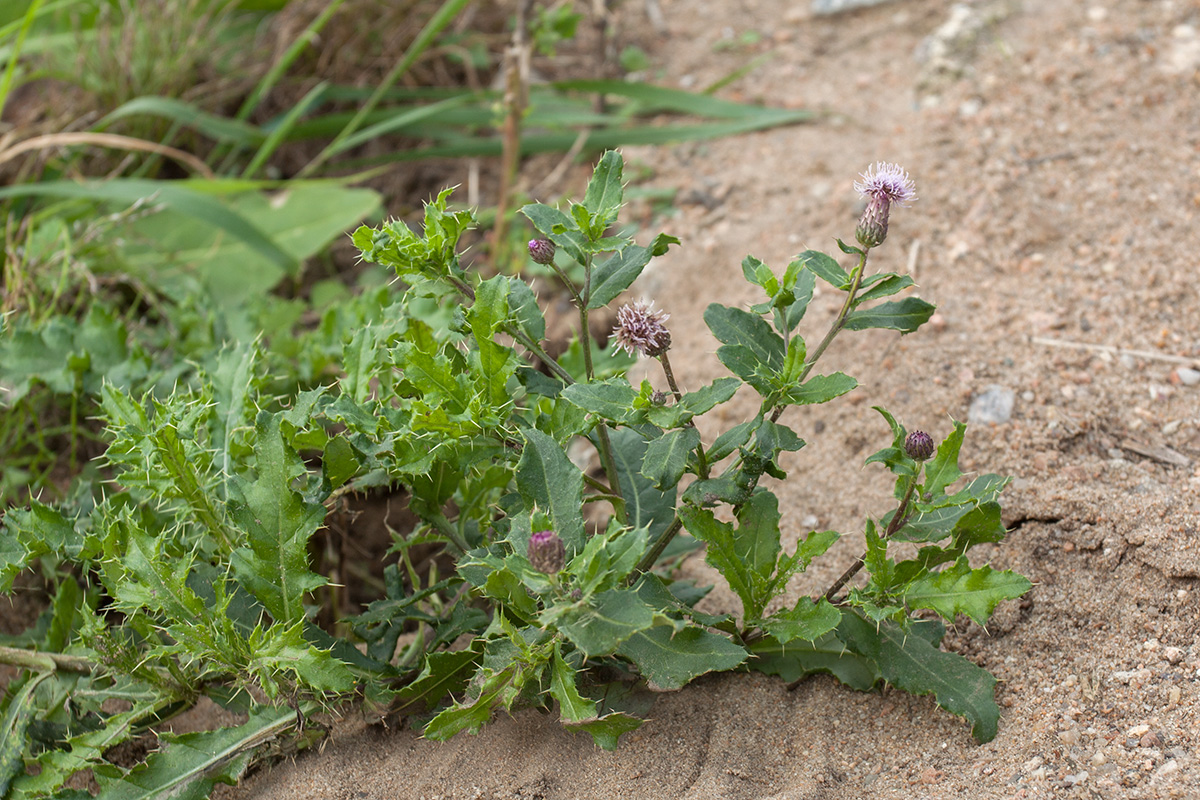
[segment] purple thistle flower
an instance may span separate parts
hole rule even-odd
[[[553,263],[556,250],[556,245],[551,241],[544,239],[533,239],[528,242],[528,251],[531,258],[534,262],[543,265],[549,265]]]
[[[899,165],[882,162],[877,162],[861,175],[862,181],[855,181],[855,189],[869,201],[856,230],[856,238],[860,245],[868,249],[880,245],[886,238],[891,204],[907,207],[916,198],[914,183]]]
[[[527,553],[528,560],[534,569],[549,575],[554,575],[561,571],[565,563],[565,545],[559,536],[551,530],[534,532],[530,538]]]
[[[638,353],[653,357],[661,355],[669,349],[671,342],[670,333],[663,324],[669,315],[654,309],[652,303],[638,301],[622,306],[617,313],[617,325],[613,332],[618,349],[624,349],[631,355]]]
[[[918,430],[908,434],[904,443],[904,451],[911,458],[917,461],[926,461],[933,455],[935,448],[934,441],[928,433]]]

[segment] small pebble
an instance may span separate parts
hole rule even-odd
[[[1200,384],[1200,370],[1197,370],[1185,367],[1178,367],[1175,372],[1180,382],[1186,386],[1195,386]]]
[[[1107,762],[1107,758],[1102,750],[1097,750],[1093,755],[1090,760],[1093,765],[1100,766]]]
[[[969,422],[977,424],[982,423],[1004,424],[1012,417],[1015,395],[1013,390],[999,385],[991,384],[984,391],[973,398],[969,406],[968,417]]]
[[[1175,706],[1179,704],[1181,697],[1181,690],[1179,686],[1172,686],[1168,691],[1168,706]]]
[[[1150,726],[1147,724],[1142,724],[1132,727],[1128,730],[1127,735],[1132,738],[1143,736],[1150,731]]]
[[[1183,652],[1181,648],[1172,646],[1164,649],[1162,653],[1164,659],[1173,665],[1177,664],[1183,659]]]
[[[1139,746],[1143,748],[1161,748],[1164,743],[1158,732],[1152,731],[1142,736],[1139,742]]]

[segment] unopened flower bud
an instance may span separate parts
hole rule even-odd
[[[530,539],[527,553],[530,564],[536,570],[549,575],[554,575],[561,571],[565,563],[565,545],[559,536],[552,531],[547,530],[533,533]]]
[[[668,396],[665,392],[659,391],[654,391],[651,396],[650,399],[652,405],[658,407],[664,406],[667,402]]]
[[[543,265],[549,265],[553,263],[556,250],[556,245],[551,241],[544,239],[533,239],[528,242],[528,251],[531,258],[534,262]]]
[[[624,349],[631,355],[638,353],[652,357],[656,357],[666,352],[671,346],[671,336],[664,323],[670,316],[654,309],[652,303],[639,301],[621,307],[617,313],[617,325],[613,333],[618,349]]]
[[[855,189],[869,201],[856,229],[856,239],[862,247],[869,249],[883,243],[887,236],[891,204],[906,206],[916,199],[914,183],[899,165],[879,162],[860,175],[863,180],[855,183]]]
[[[924,461],[929,459],[935,451],[934,441],[928,433],[919,430],[909,433],[904,442],[904,451],[911,458],[917,461]]]

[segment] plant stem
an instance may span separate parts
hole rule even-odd
[[[917,479],[915,475],[911,478],[907,489],[882,537],[886,541],[899,530],[907,519],[908,506],[917,483]],[[831,602],[838,591],[861,570],[865,563],[865,554],[857,559],[834,583],[823,595],[824,600]]]
[[[869,250],[864,250],[860,256],[860,260],[852,275],[851,285],[848,291],[844,302],[835,320],[824,337],[813,352],[807,357],[805,365],[796,382],[798,384],[803,382],[824,352],[836,336],[843,328],[847,317],[853,306],[855,297],[863,279]],[[776,407],[772,414],[771,421],[776,422],[785,409],[785,404]]]
[[[673,538],[679,533],[683,525],[680,517],[676,515],[669,526],[663,532],[650,548],[642,556],[631,575],[630,583],[639,575],[651,569]]]
[[[448,538],[454,547],[464,554],[470,550],[470,546],[451,522],[447,519],[443,513],[437,511],[426,519],[441,533]]]
[[[682,394],[677,384],[667,353],[663,352],[658,356],[668,383],[677,403],[682,402]],[[701,479],[709,479],[709,469],[702,441],[696,447],[698,472]],[[693,419],[686,422],[689,427],[696,428]]]
[[[625,502],[606,424],[602,420],[595,427],[597,447],[603,468],[613,495],[621,499],[612,503],[613,510],[619,523],[625,527],[628,523]],[[584,264],[585,272],[585,280],[583,292],[577,304],[580,317],[580,341],[584,357],[586,379],[590,382],[594,377],[594,369],[591,348],[592,344],[588,319],[588,306],[590,302],[592,255],[589,253]]]
[[[101,666],[87,658],[51,652],[35,652],[19,648],[0,646],[0,662],[26,669],[47,672],[53,672],[59,670],[86,674],[94,671]]]

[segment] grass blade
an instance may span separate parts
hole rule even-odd
[[[2,116],[8,95],[11,90],[21,50],[34,21],[37,17],[43,0],[33,0],[26,12],[17,34],[17,38],[8,59],[3,78],[0,82],[0,116]]]
[[[316,103],[322,99],[328,87],[328,82],[321,82],[311,90],[292,108],[288,112],[261,145],[241,175],[245,179],[252,178],[262,167],[265,162],[285,140],[295,127],[302,116]]]

